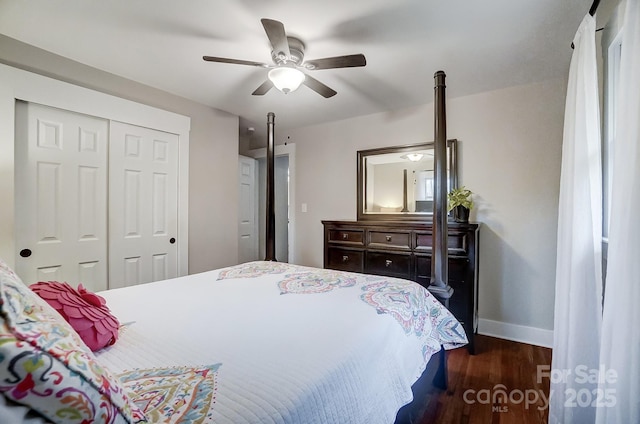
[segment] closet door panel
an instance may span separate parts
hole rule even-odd
[[[178,135],[111,121],[109,165],[110,179],[109,194],[109,226],[110,288],[142,283],[177,277],[177,202],[178,180]]]
[[[106,120],[33,103],[18,101],[16,105],[16,138],[15,143],[16,183],[16,270],[26,284],[51,280],[66,281],[74,287],[81,283],[90,290],[97,291],[107,289],[107,160],[108,124]]]

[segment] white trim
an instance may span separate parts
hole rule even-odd
[[[189,144],[190,118],[185,116],[78,86],[12,67],[0,64],[0,197],[3,201],[0,207],[0,256],[9,266],[14,267],[16,252],[14,229],[14,153],[15,131],[15,103],[16,99],[32,102],[108,119],[160,130],[179,135],[179,177],[178,210],[178,272],[180,276],[188,274],[188,208]]]
[[[533,327],[519,325],[485,319],[479,319],[478,326],[478,333],[489,336],[497,337],[503,339],[551,348],[553,345],[553,330],[549,330]]]
[[[290,179],[289,184],[290,208],[289,213],[288,252],[288,262],[293,264],[297,263],[295,244],[296,200],[296,186],[295,143],[288,143],[286,144],[275,145],[274,152],[274,156],[279,156],[288,155],[289,159],[289,175]],[[266,157],[266,148],[260,148],[247,151],[247,156],[257,159],[264,158]],[[259,189],[257,185],[255,189]]]

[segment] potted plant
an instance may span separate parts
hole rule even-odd
[[[473,201],[471,197],[473,193],[463,185],[462,187],[453,189],[447,194],[448,206],[448,210],[449,212],[453,210],[454,222],[468,223],[470,209],[472,209],[474,205]]]

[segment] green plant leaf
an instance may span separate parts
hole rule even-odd
[[[469,209],[472,209],[474,205],[473,201],[471,197],[473,193],[468,189],[464,186],[451,190],[447,195],[448,205],[448,212],[458,206],[462,206]]]

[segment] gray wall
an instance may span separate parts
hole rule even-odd
[[[0,62],[19,68],[28,70],[60,80],[191,117],[189,191],[189,272],[193,273],[225,266],[237,263],[238,242],[237,237],[238,197],[237,171],[238,155],[238,117],[135,82],[64,58],[4,36],[0,34]]]
[[[480,235],[480,270],[479,311],[481,319],[545,330],[553,330],[556,235],[562,136],[566,79],[559,79],[532,85],[521,86],[447,100],[448,138],[459,139],[459,170],[460,184],[465,185],[475,193],[476,208],[472,212],[472,219],[482,223]],[[361,117],[323,125],[296,129],[286,133],[296,145],[297,176],[296,187],[297,229],[296,244],[298,263],[321,267],[323,263],[323,219],[356,219],[356,151],[362,149],[433,141],[433,103],[410,109]],[[308,213],[301,213],[301,203],[308,204]],[[451,86],[456,81],[446,81]]]

